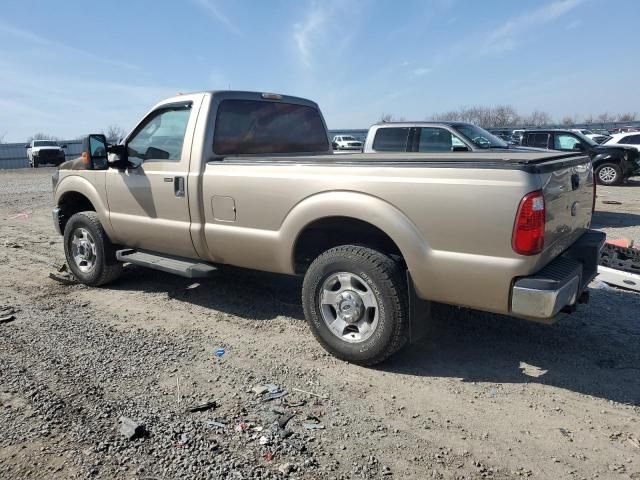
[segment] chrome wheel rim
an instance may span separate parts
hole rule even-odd
[[[90,272],[95,267],[96,261],[96,243],[90,232],[84,228],[79,227],[72,232],[71,241],[71,255],[75,264],[80,271],[84,273]]]
[[[617,175],[617,174],[616,170],[612,167],[603,167],[599,172],[599,177],[601,181],[606,182],[610,182],[614,181]]]
[[[370,338],[378,326],[379,314],[379,308],[378,301],[374,293],[364,280],[358,275],[347,272],[340,272],[331,275],[323,282],[319,297],[320,312],[323,320],[331,333],[342,340],[351,343],[361,343]]]

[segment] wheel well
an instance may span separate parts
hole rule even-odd
[[[393,240],[383,231],[374,225],[361,220],[349,217],[327,217],[308,224],[299,235],[294,248],[294,266],[296,273],[304,273],[315,258],[323,252],[339,245],[353,244],[367,246],[389,255],[402,257],[400,250]]]
[[[61,198],[58,205],[60,209],[60,222],[61,230],[63,232],[67,221],[75,214],[82,211],[96,211],[96,209],[88,198],[82,194],[77,192],[66,192]]]

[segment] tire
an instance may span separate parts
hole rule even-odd
[[[73,215],[68,221],[64,230],[64,246],[67,263],[71,271],[78,281],[89,286],[98,286],[106,284],[116,279],[122,271],[122,264],[116,260],[116,250],[106,234],[95,211],[84,211]]]
[[[619,165],[612,163],[606,163],[597,167],[596,172],[597,183],[603,185],[618,185],[622,183],[623,179],[623,175],[622,170]]]
[[[381,362],[400,349],[407,341],[409,316],[406,277],[401,264],[380,252],[363,246],[343,245],[326,251],[314,260],[305,275],[302,292],[302,302],[306,319],[315,337],[327,351],[338,358],[359,365],[370,366]]]

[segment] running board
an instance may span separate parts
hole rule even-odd
[[[130,249],[116,251],[116,257],[118,261],[124,262],[170,273],[189,278],[199,278],[211,276],[217,269],[212,265],[190,259]]]

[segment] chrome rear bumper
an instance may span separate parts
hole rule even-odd
[[[576,305],[587,298],[583,293],[589,283],[597,275],[597,266],[601,249],[606,237],[604,233],[590,230],[581,237],[565,252],[534,275],[518,278],[514,281],[511,294],[511,314],[515,316],[545,323],[553,323],[562,311],[572,311]]]

